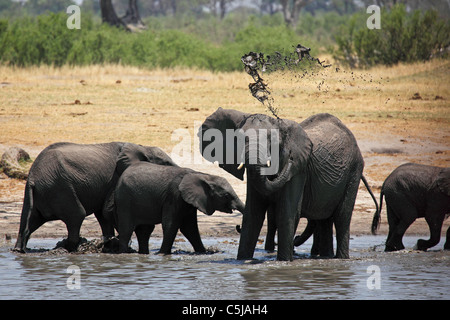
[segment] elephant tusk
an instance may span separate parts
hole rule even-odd
[[[267,167],[270,167],[271,165],[271,161],[269,160],[267,160]]]
[[[239,166],[238,165],[237,169],[240,170],[243,168],[244,164],[244,162],[241,162]]]

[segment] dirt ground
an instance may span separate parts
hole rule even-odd
[[[48,144],[59,141],[70,141],[80,143],[95,143],[113,141],[127,141],[147,145],[156,145],[168,152],[180,165],[226,177],[244,202],[246,182],[239,180],[209,163],[195,164],[192,160],[198,153],[193,142],[197,138],[194,128],[220,106],[255,113],[267,113],[263,106],[250,96],[247,86],[251,79],[244,73],[215,73],[191,70],[156,70],[152,71],[116,66],[90,67],[57,69],[46,67],[27,69],[0,68],[0,156],[9,146],[23,147],[34,159]],[[337,116],[354,132],[365,161],[364,174],[378,200],[381,185],[390,172],[402,163],[413,162],[446,167],[450,167],[450,61],[440,61],[360,71],[332,70],[299,80],[291,75],[268,78],[281,117],[300,121],[315,113],[328,112]],[[0,243],[13,241],[18,233],[25,181],[9,178],[0,172]],[[212,217],[198,213],[201,236],[238,237],[235,226],[241,223],[241,215],[216,212]],[[369,234],[375,206],[369,194],[361,182],[351,223],[351,235]],[[31,236],[61,239],[66,236],[65,226],[60,220],[46,223]],[[101,236],[100,227],[92,214],[86,218],[81,231],[82,236],[95,238]],[[419,219],[408,229],[407,234],[428,235],[428,228],[423,218]],[[193,144],[191,159],[176,158],[180,147],[190,148]],[[379,234],[387,234],[388,228],[384,203]],[[152,236],[162,236],[162,229],[158,225]],[[444,222],[442,236],[450,225],[449,219]],[[301,219],[298,232],[306,226],[306,219]],[[263,227],[261,238],[266,233]]]

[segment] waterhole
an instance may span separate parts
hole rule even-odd
[[[418,237],[403,237],[406,250],[390,253],[383,252],[385,236],[354,236],[350,242],[350,260],[332,259],[328,260],[312,259],[309,255],[311,240],[297,248],[294,262],[276,262],[276,253],[265,252],[261,243],[257,247],[254,260],[236,261],[238,239],[203,238],[206,247],[215,248],[211,253],[204,255],[193,254],[188,242],[175,242],[174,254],[165,256],[155,254],[161,243],[160,239],[150,239],[151,254],[147,255],[131,254],[64,254],[50,255],[39,252],[20,254],[12,252],[7,244],[0,248],[0,299],[163,299],[167,300],[186,299],[229,299],[233,300],[256,299],[450,299],[450,252],[442,250],[445,239],[441,239],[439,245],[425,252],[411,250]],[[28,248],[53,248],[58,240],[52,239],[31,239]],[[137,247],[136,240],[131,245]]]

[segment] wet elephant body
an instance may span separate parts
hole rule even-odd
[[[372,233],[376,233],[380,219],[380,213],[384,196],[386,201],[389,230],[385,248],[386,251],[394,251],[404,249],[402,241],[403,236],[409,226],[418,218],[425,218],[430,230],[430,240],[419,239],[416,246],[418,250],[425,250],[438,244],[444,219],[450,212],[450,168],[445,168],[411,163],[407,163],[398,167],[387,177],[382,186],[380,198],[380,210],[374,216],[372,227]],[[446,234],[446,242],[443,249],[450,249],[450,226]]]
[[[43,224],[48,221],[61,220],[66,224],[68,232],[66,247],[69,251],[75,250],[80,240],[80,228],[85,217],[94,213],[101,226],[103,237],[108,238],[114,236],[114,229],[111,208],[112,210],[113,191],[119,177],[129,165],[138,161],[148,161],[172,166],[176,165],[162,150],[156,147],[147,147],[130,143],[116,142],[98,144],[55,143],[44,149],[35,160],[30,170],[26,185],[19,232],[15,247],[16,251],[25,252],[27,243],[31,234]]]
[[[209,161],[217,160],[206,152],[213,141],[203,138],[209,129],[219,130],[226,137],[226,130],[257,131],[278,132],[278,146],[279,154],[270,154],[269,150],[274,150],[270,144],[274,141],[271,136],[267,137],[268,146],[256,144],[257,161],[252,163],[250,155],[253,147],[246,139],[245,149],[238,160],[242,164],[218,160],[221,167],[238,178],[243,179],[243,166],[247,173],[247,196],[237,259],[247,259],[252,258],[258,236],[267,210],[272,210],[278,233],[277,260],[292,260],[294,235],[301,215],[315,222],[320,241],[318,245],[321,256],[332,255],[332,225],[336,227],[337,247],[336,258],[349,258],[349,231],[352,212],[359,184],[362,177],[364,162],[354,136],[340,120],[329,114],[317,114],[300,123],[289,120],[272,118],[265,115],[243,113],[239,111],[220,109],[207,118],[200,129],[199,134],[202,154]],[[278,165],[277,173],[264,176],[263,171],[274,165]],[[225,150],[231,150],[229,143],[225,138],[223,142]],[[273,162],[274,158],[278,159],[278,163]]]
[[[115,193],[115,217],[119,234],[120,252],[126,252],[132,233],[135,232],[139,242],[139,253],[149,254],[148,240],[156,224],[162,224],[163,232],[163,240],[159,253],[170,254],[176,235],[179,229],[192,245],[196,252],[206,252],[205,248],[202,243],[197,223],[197,210],[211,216],[217,210],[230,213],[234,210],[244,211],[244,205],[240,200],[229,183],[224,178],[195,171],[187,168],[164,166],[142,162],[131,166],[125,171],[119,180]]]

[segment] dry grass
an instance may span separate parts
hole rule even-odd
[[[266,109],[250,95],[247,88],[251,78],[243,73],[211,73],[206,71],[184,70],[161,70],[151,71],[119,66],[94,66],[78,68],[64,67],[59,69],[48,67],[40,67],[25,69],[0,68],[0,118],[2,129],[0,143],[8,145],[18,144],[44,146],[57,141],[70,141],[86,143],[120,140],[156,145],[169,149],[176,143],[171,141],[172,130],[179,128],[192,128],[195,120],[201,121],[220,106],[251,112],[266,113]],[[371,129],[364,136],[375,134],[388,123],[399,134],[407,128],[409,134],[424,130],[430,133],[437,131],[438,135],[428,134],[434,139],[443,134],[448,136],[450,87],[448,86],[450,64],[447,60],[434,62],[388,68],[381,67],[367,71],[337,71],[333,68],[325,69],[320,73],[300,79],[293,74],[280,74],[267,76],[280,117],[300,120],[317,112],[331,112],[356,129],[363,122]],[[412,99],[417,91],[422,99]],[[318,88],[323,79],[323,85]]]
[[[245,112],[269,113],[248,91],[249,76],[243,72],[223,73],[184,69],[168,70],[148,70],[114,65],[84,67],[39,67],[24,69],[0,67],[0,153],[5,147],[17,145],[24,147],[34,157],[48,144],[59,141],[70,141],[80,143],[94,143],[112,141],[125,141],[158,146],[169,152],[178,141],[171,140],[174,129],[188,129],[192,139],[196,138],[193,129],[195,120],[201,122],[219,107],[238,109]],[[280,73],[266,76],[281,117],[300,121],[315,113],[328,112],[336,115],[354,132],[366,162],[365,175],[376,191],[390,172],[401,163],[409,161],[450,167],[450,60],[436,60],[431,62],[397,66],[392,68],[380,67],[364,71],[336,70],[334,66],[318,73],[300,78],[298,74]],[[17,202],[23,195],[23,182],[12,183],[9,179],[0,179],[0,201],[14,194]],[[355,209],[361,212],[370,212],[367,219],[371,220],[373,209],[369,199],[357,201]],[[383,148],[398,149],[396,153],[383,152]],[[370,229],[365,220],[363,229]]]

